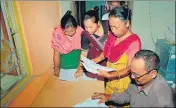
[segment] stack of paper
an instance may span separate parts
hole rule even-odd
[[[79,78],[76,79],[74,76],[76,71],[78,70],[76,69],[60,69],[60,75],[59,79],[61,80],[68,81],[78,81],[79,79],[86,80],[98,80],[96,79],[90,78],[85,75],[85,73],[83,73],[83,76]]]
[[[78,69],[60,69],[60,75],[59,79],[61,80],[72,81],[77,81],[77,80],[74,76],[74,75],[77,70]]]
[[[109,72],[115,70],[113,68],[105,67],[98,64],[97,64],[91,60],[83,56],[81,56],[81,58],[83,62],[81,62],[87,71],[92,73],[96,74],[99,72],[96,70],[100,69],[98,70],[104,70]]]
[[[88,98],[88,99],[81,103],[79,103],[73,106],[74,107],[83,107],[81,108],[86,107],[109,107],[107,106],[103,103],[99,104],[98,101],[99,103],[99,99],[93,100],[90,98]]]

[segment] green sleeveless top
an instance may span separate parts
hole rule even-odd
[[[69,53],[67,54],[61,54],[60,57],[60,68],[65,69],[77,69],[78,66],[80,62],[80,57],[81,51],[79,50],[74,50]]]

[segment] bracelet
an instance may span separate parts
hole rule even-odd
[[[57,67],[53,67],[54,70],[60,69]]]

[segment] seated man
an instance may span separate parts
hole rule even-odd
[[[129,69],[131,73],[131,77],[134,81],[134,83],[131,83],[126,91],[121,93],[115,93],[111,95],[104,94],[102,93],[95,93],[92,97],[92,99],[100,99],[99,103],[103,103],[108,101],[112,101],[119,104],[123,104],[130,103],[130,107],[174,107],[173,94],[171,93],[173,93],[170,87],[167,82],[158,72],[160,65],[160,60],[156,53],[153,52],[149,50],[141,50],[136,53],[131,62]]]

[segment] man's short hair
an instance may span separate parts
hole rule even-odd
[[[134,57],[135,59],[139,59],[142,58],[144,60],[145,64],[145,69],[146,71],[157,70],[158,71],[160,67],[160,60],[158,55],[154,52],[150,50],[141,50],[137,52]]]

